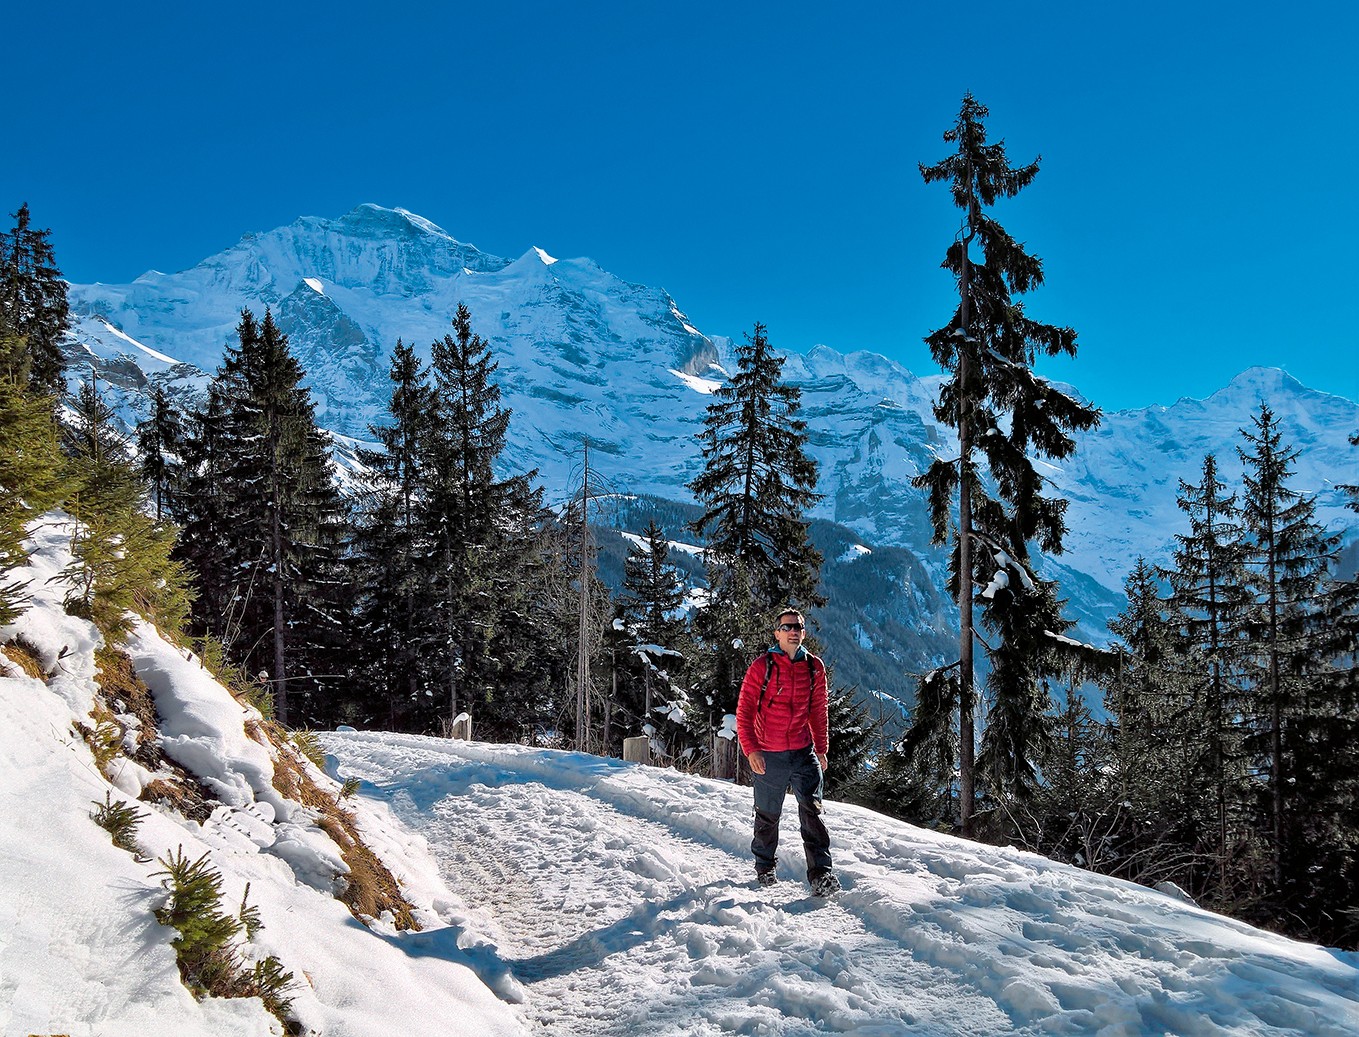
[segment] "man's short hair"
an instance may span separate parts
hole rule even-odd
[[[785,616],[793,615],[805,621],[805,616],[800,610],[792,607],[788,607],[780,611],[777,615],[774,621],[775,627],[782,621]]]

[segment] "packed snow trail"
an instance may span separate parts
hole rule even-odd
[[[578,754],[388,734],[343,732],[323,736],[338,775],[363,779],[362,795],[387,801],[398,816],[427,840],[448,884],[465,899],[496,951],[526,993],[520,1010],[533,1031],[553,1035],[855,1035],[1060,1034],[1129,1037],[1143,1034],[1342,1037],[1359,1031],[1359,956],[1285,940],[1131,884],[1090,874],[1020,851],[982,846],[921,830],[854,807],[829,803],[826,814],[845,891],[827,902],[813,898],[805,882],[795,808],[784,812],[779,886],[758,889],[749,858],[750,791],[725,783]]]

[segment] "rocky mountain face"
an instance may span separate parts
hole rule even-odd
[[[512,260],[486,255],[412,213],[365,204],[337,219],[308,217],[241,242],[177,275],[149,272],[128,285],[73,285],[69,294],[77,322],[69,348],[73,377],[94,366],[129,420],[145,410],[140,396],[150,384],[164,384],[174,396],[192,395],[218,363],[243,309],[271,309],[308,374],[321,423],[343,438],[368,439],[367,425],[381,421],[389,391],[388,357],[399,337],[421,349],[451,331],[450,318],[460,301],[471,310],[474,328],[491,343],[505,404],[514,409],[505,463],[517,470],[537,469],[549,500],[566,498],[579,483],[584,443],[589,442],[591,468],[612,490],[684,503],[700,461],[696,438],[711,393],[725,377],[731,340],[699,332],[665,291],[625,282],[587,259],[558,260],[535,248]],[[905,675],[949,658],[951,607],[943,594],[942,554],[932,547],[924,497],[909,481],[956,441],[931,415],[937,377],[919,378],[897,363],[869,351],[845,354],[822,346],[786,358],[785,378],[800,387],[824,497],[814,516],[836,602],[823,618],[823,639],[831,650],[863,657],[839,675],[891,693],[909,693]],[[1108,618],[1121,607],[1122,580],[1139,555],[1165,562],[1183,525],[1175,501],[1179,480],[1197,481],[1204,454],[1214,452],[1225,475],[1235,478],[1240,430],[1264,399],[1280,417],[1288,440],[1301,451],[1296,486],[1318,497],[1322,521],[1354,532],[1359,516],[1345,510],[1336,483],[1358,482],[1359,454],[1346,440],[1359,426],[1357,403],[1308,389],[1278,370],[1252,369],[1206,400],[1106,414],[1100,428],[1083,436],[1074,458],[1045,470],[1055,489],[1069,500],[1067,553],[1043,562],[1043,572],[1058,578],[1081,637],[1101,642]]]

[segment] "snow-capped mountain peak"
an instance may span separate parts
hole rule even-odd
[[[72,285],[78,335],[101,357],[117,354],[120,334],[156,353],[212,371],[234,335],[241,308],[272,308],[308,375],[322,425],[363,440],[386,411],[388,357],[398,337],[422,350],[447,333],[459,302],[470,308],[474,329],[491,344],[505,404],[514,411],[504,463],[518,470],[538,469],[549,499],[569,497],[587,440],[594,467],[618,489],[684,501],[701,461],[696,438],[712,393],[732,369],[730,339],[702,334],[665,291],[626,281],[586,258],[558,259],[533,246],[513,260],[487,255],[412,212],[365,203],[337,218],[305,217],[270,231],[246,235],[232,247],[177,275],[148,274],[129,285]],[[1230,462],[1261,400],[1267,400],[1299,449],[1298,488],[1319,494],[1320,519],[1343,529],[1355,525],[1335,484],[1354,481],[1355,454],[1346,437],[1359,427],[1359,405],[1308,389],[1278,369],[1252,368],[1207,399],[1105,414],[1101,427],[1079,437],[1076,455],[1044,470],[1054,490],[1069,500],[1067,554],[1050,565],[1086,622],[1079,636],[1098,641],[1136,556],[1166,561],[1180,517],[1174,501],[1180,479],[1195,481],[1206,452]],[[918,376],[894,361],[866,349],[843,353],[822,344],[803,354],[788,354],[783,377],[800,387],[823,499],[815,515],[848,526],[869,545],[907,547],[933,572],[939,567],[923,496],[910,481],[939,456],[957,449],[952,432],[933,418],[940,376]],[[138,349],[122,350],[138,364]]]

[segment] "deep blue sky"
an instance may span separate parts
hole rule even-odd
[[[1048,369],[1109,410],[1210,394],[1248,365],[1280,366],[1310,385],[1359,400],[1357,205],[1359,154],[1359,7],[1350,0],[1210,3],[812,3],[603,2],[111,4],[12,4],[5,14],[6,156],[0,164],[0,205],[8,213],[27,200],[71,281],[126,282],[148,269],[181,270],[255,232],[307,215],[336,216],[365,201],[411,209],[489,253],[514,257],[536,244],[557,257],[589,256],[623,279],[666,288],[702,331],[737,336],[760,320],[778,347],[882,351],[921,374],[936,373],[920,338],[950,318],[954,286],[938,265],[959,221],[943,185],[924,186],[916,164],[940,159],[964,90],[991,107],[990,131],[1020,164],[1042,153],[1039,179],[995,215],[1045,261],[1047,285],[1027,298],[1030,315],[1078,329],[1080,358]]]

